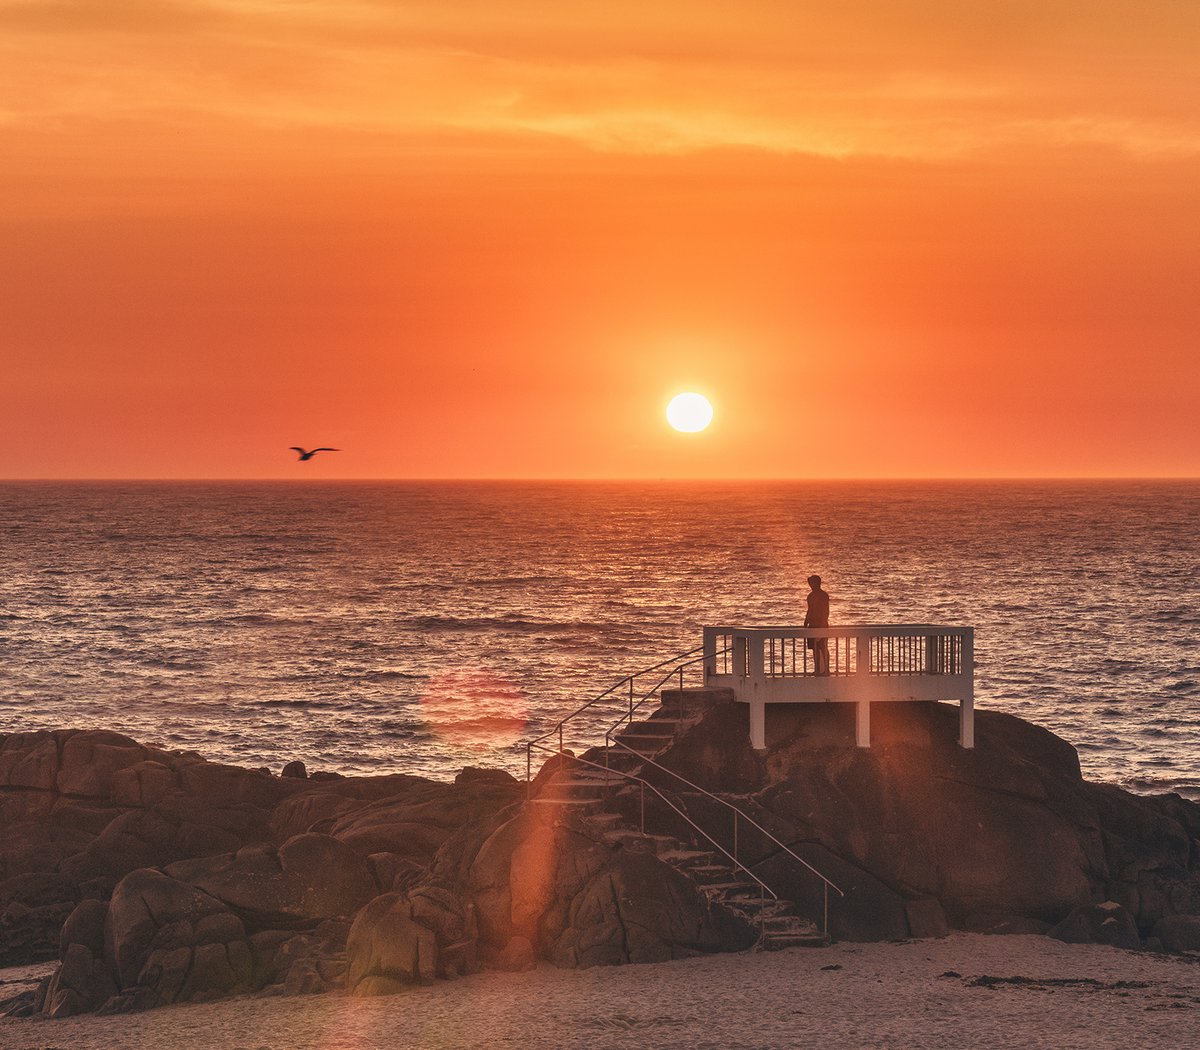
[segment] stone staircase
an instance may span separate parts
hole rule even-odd
[[[590,830],[604,841],[627,849],[651,852],[693,881],[714,906],[725,908],[760,930],[759,947],[770,951],[796,946],[823,946],[828,942],[819,928],[799,913],[792,902],[773,898],[720,852],[707,844],[698,833],[693,844],[672,835],[639,830],[646,817],[644,808],[658,799],[631,777],[641,777],[647,760],[664,753],[678,733],[699,721],[700,713],[672,704],[677,713],[671,717],[662,708],[646,720],[632,722],[614,739],[624,746],[609,748],[608,771],[568,761],[542,782],[528,804],[552,809],[555,817]],[[583,757],[603,765],[603,749],[594,749]]]

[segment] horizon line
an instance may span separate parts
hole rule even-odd
[[[372,476],[345,478],[280,476],[242,477],[230,476],[136,477],[0,477],[0,484],[35,483],[207,483],[226,482],[253,483],[276,482],[367,483],[376,482],[419,483],[592,483],[673,482],[683,483],[844,482],[1122,482],[1149,481],[1200,482],[1200,475],[925,475],[888,476],[876,475],[807,476],[573,476]]]

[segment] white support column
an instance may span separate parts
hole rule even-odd
[[[974,690],[973,657],[973,629],[967,629],[963,638],[963,665],[962,670],[966,684],[966,691],[964,699],[960,701],[960,745],[965,749],[973,749],[975,745],[973,708]]]
[[[856,745],[861,748],[870,748],[870,700],[861,700],[856,703]]]
[[[757,693],[751,700],[749,706],[750,734],[751,747],[756,750],[765,750],[766,746],[765,735],[765,704]]]
[[[709,682],[710,678],[716,674],[716,630],[706,626],[703,630],[703,674],[705,685]]]
[[[749,639],[748,663],[750,692],[750,735],[752,748],[763,751],[766,747],[765,730],[765,686],[764,663],[764,639],[760,634]]]

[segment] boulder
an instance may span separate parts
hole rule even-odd
[[[347,988],[355,996],[385,994],[403,987],[471,972],[475,967],[476,930],[472,910],[453,894],[435,887],[425,887],[410,894],[390,893],[374,898],[356,917],[347,942]]]
[[[467,899],[474,906],[482,955],[491,962],[501,957],[516,937],[528,940],[537,955],[570,966],[656,961],[714,951],[743,949],[754,943],[757,933],[745,922],[724,908],[712,906],[696,884],[652,854],[610,845],[595,835],[557,823],[537,810],[527,809],[497,826],[480,845],[467,870]],[[441,853],[430,877],[433,883],[462,867],[450,851]]]
[[[1171,952],[1200,952],[1200,915],[1178,915],[1161,918],[1155,925],[1153,935],[1161,944],[1164,950]]]
[[[422,865],[427,865],[439,847],[461,826],[488,817],[522,797],[523,788],[507,774],[505,779],[468,777],[456,785],[434,783],[412,784],[400,794],[373,802],[336,820],[329,833],[365,856],[375,853],[392,853]]]
[[[109,907],[105,935],[106,958],[122,992],[139,987],[151,989],[157,1002],[202,1001],[215,995],[248,990],[252,958],[243,923],[218,900],[197,888],[150,868],[131,873],[116,886]]]
[[[307,779],[308,775],[305,763],[299,760],[294,760],[284,765],[281,772],[281,776],[286,778]]]
[[[96,955],[86,946],[72,942],[65,949],[60,966],[52,976],[46,994],[43,1010],[46,1015],[53,1018],[70,1016],[96,1010],[118,992],[108,965],[102,955]]]
[[[1103,944],[1126,949],[1140,949],[1141,942],[1135,922],[1129,912],[1118,903],[1111,901],[1106,901],[1099,904],[1077,906],[1060,922],[1048,931],[1048,936],[1069,943],[1082,943]]]
[[[352,995],[379,995],[382,987],[379,977],[398,987],[432,981],[438,974],[438,945],[436,932],[416,919],[409,899],[402,894],[390,893],[376,898],[359,913],[351,930],[347,946],[348,966],[347,986]]]
[[[165,870],[169,876],[193,886],[226,905],[258,929],[301,924],[335,916],[351,916],[378,891],[368,862],[341,841],[326,835],[309,833],[291,838],[278,848],[265,843],[246,847],[234,853],[171,864]]]
[[[60,947],[64,955],[71,945],[85,946],[94,958],[102,958],[105,950],[105,931],[109,908],[108,902],[92,899],[81,902],[70,914],[62,926],[60,937]]]

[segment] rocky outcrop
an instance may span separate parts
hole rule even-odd
[[[696,781],[732,793],[770,831],[847,891],[845,900],[834,898],[831,923],[836,936],[854,940],[921,935],[936,904],[950,927],[988,932],[1045,932],[1078,906],[1113,901],[1121,906],[1144,938],[1165,915],[1200,913],[1200,807],[1174,796],[1146,797],[1083,781],[1074,748],[1048,731],[1003,713],[976,712],[976,748],[967,751],[957,745],[957,709],[934,703],[874,704],[871,749],[853,747],[853,709],[848,705],[781,705],[768,711],[768,750],[759,754],[748,747],[745,707],[729,703],[714,705],[702,722],[680,737],[658,761]],[[820,884],[768,842],[743,841],[760,859],[755,869],[775,888],[820,914]],[[679,787],[669,775],[650,772],[665,789]],[[913,902],[921,902],[922,918],[913,919]]]
[[[467,769],[451,785],[413,777],[272,776],[138,744],[116,733],[61,731],[0,736],[0,964],[58,957],[59,969],[22,1008],[57,1017],[88,1011],[122,1011],[248,992],[306,994],[344,987],[355,995],[377,995],[487,967],[524,970],[540,961],[574,967],[655,961],[750,947],[759,935],[740,911],[706,895],[697,869],[671,867],[634,833],[608,834],[604,820],[571,819],[562,805],[522,805],[526,790],[505,772]],[[749,748],[745,707],[717,701],[643,773],[702,826],[730,829],[729,809],[683,786],[670,769],[723,795],[846,892],[829,902],[833,936],[848,939],[940,937],[952,928],[1002,932],[1049,932],[1062,939],[1193,951],[1200,943],[1200,808],[1175,796],[1149,798],[1082,781],[1075,750],[1052,734],[1007,715],[979,712],[975,750],[958,748],[956,711],[938,704],[878,704],[873,712],[873,747],[855,748],[851,709],[840,704],[771,709],[766,752]],[[822,884],[787,852],[743,821],[738,853],[757,876],[813,917],[824,911]],[[686,841],[692,831],[654,792],[646,792],[648,829]],[[534,794],[552,785],[561,760],[553,759],[534,780]],[[636,791],[610,804],[641,807]]]

